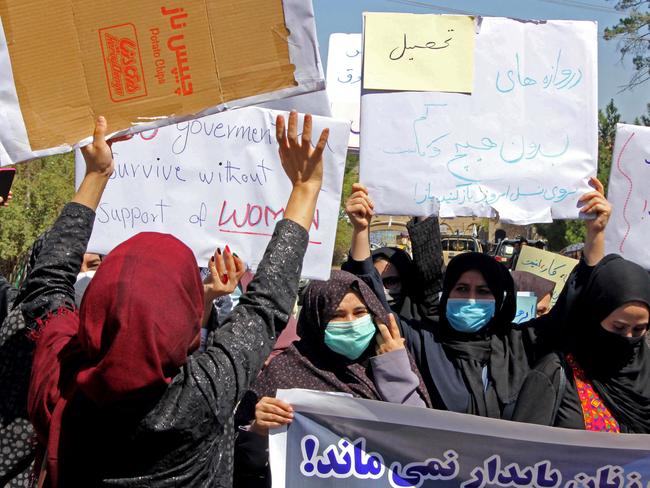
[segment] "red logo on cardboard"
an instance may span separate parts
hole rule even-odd
[[[113,102],[121,102],[146,96],[147,92],[140,50],[135,26],[130,23],[99,29],[99,34],[108,86],[110,97]]]

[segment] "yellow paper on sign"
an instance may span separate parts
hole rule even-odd
[[[364,59],[363,88],[368,89],[410,91],[436,91],[470,93],[473,89],[475,29],[473,17],[452,15],[381,13],[364,13]]]
[[[524,246],[521,250],[515,269],[517,271],[526,271],[556,283],[552,297],[552,304],[555,304],[570,274],[578,263],[578,260],[547,251],[542,250],[531,246]]]

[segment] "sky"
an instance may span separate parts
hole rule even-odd
[[[629,81],[633,72],[631,59],[627,58],[622,62],[616,41],[605,41],[602,37],[605,27],[612,26],[624,15],[614,10],[615,0],[598,0],[313,0],[321,57],[326,68],[329,37],[333,32],[353,33],[362,31],[362,12],[367,11],[426,13],[465,13],[489,16],[496,16],[543,20],[556,19],[597,21],[599,28],[598,54],[599,88],[599,107],[602,108],[613,98],[622,116],[622,121],[632,123],[634,118],[646,112],[646,104],[650,102],[650,82],[634,89],[621,92],[621,87]]]

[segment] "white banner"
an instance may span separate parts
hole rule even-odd
[[[335,33],[330,36],[329,43],[327,71],[327,91],[330,99],[333,115],[338,118],[350,120],[351,126],[349,145],[350,149],[359,150],[361,81],[362,65],[362,34],[351,34]]]
[[[259,263],[277,221],[283,218],[283,211],[292,187],[282,168],[275,138],[275,118],[278,112],[257,108],[244,108],[177,124],[137,135],[131,140],[113,144],[116,167],[98,208],[93,232],[88,248],[89,252],[107,253],[121,242],[140,232],[151,231],[174,234],[192,249],[200,266],[205,266],[217,247],[223,248],[226,244],[254,270]],[[304,263],[303,276],[328,280],[336,232],[347,147],[349,123],[314,115],[314,145],[323,128],[330,127],[330,138],[324,154],[324,182],[310,234],[310,243]],[[78,186],[86,170],[81,155],[77,152],[76,180]]]
[[[587,184],[589,177],[596,174],[597,160],[597,26],[595,22],[557,21],[526,22],[503,18],[481,18],[477,23],[479,31],[476,37],[474,88],[472,94],[407,92],[369,92],[362,95],[361,182],[368,186],[378,214],[427,215],[435,210],[434,200],[439,202],[441,216],[499,216],[503,221],[522,224],[578,217],[577,199],[591,188]]]
[[[647,243],[650,232],[650,170],[650,127],[618,124],[608,191],[608,200],[612,203],[613,210],[606,232],[606,252],[618,254],[650,270],[650,254]]]

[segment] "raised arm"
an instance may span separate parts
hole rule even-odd
[[[74,308],[74,286],[92,230],[97,206],[114,167],[111,150],[105,139],[107,124],[103,117],[98,117],[92,144],[82,149],[86,165],[86,174],[72,201],[65,206],[46,238],[34,267],[20,291],[16,301],[20,306],[29,327],[33,328],[38,319],[61,308]]]
[[[583,252],[583,258],[588,266],[595,266],[604,257],[605,243],[605,230],[611,214],[611,205],[604,195],[604,187],[600,181],[596,178],[592,177],[589,183],[595,190],[584,195],[579,200],[584,206],[579,210],[588,216],[593,217],[586,221],[587,232]]]
[[[283,220],[278,223],[253,280],[235,308],[222,327],[211,336],[204,354],[199,355],[196,360],[211,378],[209,395],[214,397],[216,413],[223,423],[232,415],[236,404],[258,374],[278,335],[287,324],[297,293],[303,258],[307,248],[309,237],[308,231],[311,226],[322,181],[322,155],[327,141],[328,130],[323,131],[315,148],[311,144],[311,117],[306,115],[302,137],[298,138],[297,114],[293,111],[289,117],[288,132],[285,132],[284,118],[279,116],[277,122],[277,137],[282,164],[293,185],[293,189],[287,204]],[[235,383],[222,384],[218,378],[235,378]]]
[[[420,290],[419,296],[416,297],[421,315],[431,320],[436,320],[439,314],[439,295],[442,290],[443,276],[443,260],[441,236],[439,221],[436,216],[431,216],[420,222],[413,220],[407,224],[413,251],[413,260],[416,278],[416,283],[413,289]]]

